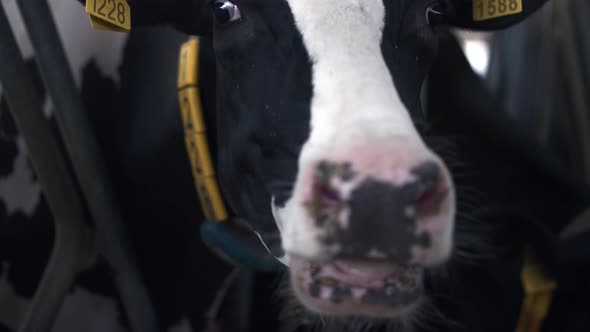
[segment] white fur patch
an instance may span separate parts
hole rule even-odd
[[[72,293],[67,296],[63,305],[58,315],[54,326],[52,330],[56,332],[59,331],[76,331],[99,332],[107,331],[118,332],[125,332],[126,330],[119,321],[121,313],[120,313],[115,299],[106,297],[92,293],[82,288],[76,288]]]
[[[48,0],[55,22],[77,87],[81,89],[82,79],[82,69],[93,59],[103,74],[112,79],[118,85],[120,81],[118,70],[123,56],[124,47],[128,38],[128,34],[111,32],[102,30],[93,29],[84,10],[84,6],[74,1]],[[35,54],[21,15],[15,0],[1,0],[22,55],[26,59],[32,58]],[[43,108],[44,114],[49,118],[52,114],[52,104],[49,98],[45,98]],[[0,97],[3,89],[0,85]]]
[[[41,199],[41,186],[34,177],[34,172],[28,158],[26,146],[23,139],[19,137],[16,142],[18,153],[13,165],[13,171],[8,177],[0,178],[0,199],[6,206],[7,216],[19,212],[23,212],[27,217],[32,217]]]
[[[324,248],[317,242],[318,230],[302,206],[302,202],[309,189],[309,167],[319,160],[334,157],[334,152],[349,151],[351,146],[373,147],[386,146],[393,141],[401,142],[413,152],[409,159],[423,159],[432,155],[426,147],[416,130],[409,115],[398,94],[392,77],[383,57],[381,46],[385,15],[383,0],[287,0],[312,62],[313,84],[313,98],[311,102],[311,132],[308,141],[304,144],[299,161],[299,171],[293,196],[283,209],[277,209],[278,220],[281,224],[283,246],[286,252],[319,258]]]
[[[70,65],[76,84],[80,88],[82,76],[82,68],[93,58],[103,73],[112,78],[118,83],[119,79],[118,69],[120,65],[125,44],[129,34],[111,32],[94,29],[90,26],[90,22],[82,4],[75,1],[49,0],[48,2]],[[1,0],[22,54],[26,58],[30,58],[35,54],[19,10],[15,0]]]
[[[386,138],[399,136],[410,137],[420,141],[407,111],[400,99],[389,71],[383,58],[381,47],[385,10],[382,0],[288,0],[307,49],[313,63],[313,98],[311,106],[312,122],[312,134],[306,145],[333,144],[334,139],[343,139],[342,145],[360,136],[364,139],[368,136]]]

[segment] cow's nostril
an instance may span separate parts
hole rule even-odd
[[[442,204],[448,193],[448,191],[441,182],[442,181],[437,181],[429,187],[420,195],[416,201],[414,206],[415,214],[418,219],[426,215],[438,212]]]
[[[334,187],[332,183],[333,178],[337,177],[341,178],[341,170],[349,168],[344,165],[334,164],[324,161],[318,164],[315,170],[312,187],[311,194],[308,200],[304,203],[309,213],[315,221],[317,226],[323,227],[329,224],[333,224],[339,220],[340,214],[345,207],[345,202],[338,188]]]
[[[415,204],[417,208],[422,207],[423,207],[430,204],[436,195],[437,191],[436,185],[432,185],[432,186],[428,188],[423,192],[420,195],[417,200]]]
[[[413,168],[411,172],[415,176],[418,183],[425,188],[428,188],[435,184],[441,175],[441,171],[440,167],[436,162],[432,161],[427,161]]]
[[[322,203],[327,205],[340,203],[341,199],[340,194],[336,190],[329,187],[325,185],[320,184],[316,184],[315,188],[314,189],[316,193],[317,197],[321,202]]]
[[[420,218],[421,216],[436,212],[445,198],[448,192],[444,182],[440,166],[434,162],[426,162],[413,169],[412,173],[416,176],[416,186],[417,194],[414,205],[415,217]]]

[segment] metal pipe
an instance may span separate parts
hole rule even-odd
[[[57,313],[81,266],[89,253],[85,245],[92,242],[85,239],[85,234],[89,234],[87,230],[82,202],[79,200],[74,181],[66,166],[66,160],[59,148],[57,139],[42,111],[42,102],[25,62],[20,53],[15,39],[11,31],[4,8],[0,4],[0,77],[9,106],[19,131],[25,140],[32,163],[41,184],[55,221],[55,239],[51,256],[26,317],[21,324],[20,331],[49,331],[53,324]]]
[[[540,47],[541,51],[537,53],[539,57],[538,68],[544,68],[544,76],[541,75],[539,86],[534,102],[539,111],[537,116],[535,136],[540,143],[546,146],[549,146],[550,134],[552,127],[552,119],[554,115],[555,85],[557,74],[555,38],[553,14],[553,8],[554,2],[550,2],[541,11],[540,16],[540,25],[537,27],[538,33],[545,37],[543,42]]]
[[[60,130],[93,219],[96,225],[99,249],[109,263],[130,322],[132,329],[139,332],[157,331],[157,320],[148,294],[142,282],[134,256],[126,238],[121,215],[114,197],[113,192],[93,129],[89,121],[86,110],[76,88],[47,0],[18,0],[17,2],[30,36],[42,76],[56,109],[55,114]]]
[[[583,74],[581,70],[582,62],[577,44],[574,37],[575,33],[575,29],[571,19],[570,8],[568,2],[557,2],[555,5],[557,23],[559,24],[561,33],[560,38],[559,57],[563,72],[567,78],[567,91],[569,100],[569,114],[572,121],[579,149],[584,173],[585,181],[590,184],[590,117],[587,112],[590,109],[585,95],[586,90]]]
[[[577,37],[576,42],[580,50],[580,57],[582,61],[582,66],[583,76],[588,80],[590,80],[590,21],[586,18],[590,13],[590,3],[586,0],[578,0],[576,1],[571,1],[570,5],[572,16],[572,22],[575,26],[576,35]],[[590,100],[588,100],[589,104]]]

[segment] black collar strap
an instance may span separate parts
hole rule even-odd
[[[216,177],[207,139],[205,122],[203,117],[199,86],[199,48],[200,44],[198,38],[192,38],[182,45],[180,53],[178,81],[178,95],[185,135],[185,141],[197,192],[200,200],[200,205],[206,219],[200,228],[201,238],[213,251],[226,260],[236,265],[249,267],[259,270],[282,270],[286,267],[269,253],[257,235],[232,221],[223,200]]]

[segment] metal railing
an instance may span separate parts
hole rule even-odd
[[[45,86],[55,106],[55,114],[59,128],[59,133],[65,145],[68,157],[60,149],[58,138],[43,115],[41,98],[36,90],[30,73],[19,50],[2,5],[0,5],[0,81],[19,131],[24,138],[34,167],[55,220],[56,236],[52,254],[25,321],[21,324],[20,332],[43,332],[50,331],[60,307],[78,272],[90,263],[97,251],[104,256],[109,264],[133,331],[142,332],[157,331],[157,319],[147,291],[144,286],[132,250],[128,245],[121,216],[97,141],[84,106],[75,85],[47,0],[18,0],[18,5],[34,47],[35,54]],[[85,214],[85,202],[97,231],[92,232]],[[76,182],[80,185],[84,198],[80,198],[77,191]],[[73,166],[75,175],[68,171],[68,160]],[[89,245],[96,242],[96,247]]]

